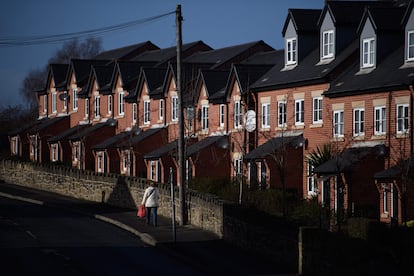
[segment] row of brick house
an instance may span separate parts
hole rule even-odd
[[[300,198],[315,198],[339,217],[346,214],[374,217],[388,223],[414,219],[414,188],[410,178],[414,141],[412,130],[414,63],[414,16],[412,3],[360,1],[327,1],[321,10],[293,9],[289,10],[282,33],[286,48],[279,51],[260,41],[218,49],[213,49],[201,41],[183,45],[183,95],[185,102],[186,178],[244,178],[251,188],[284,188],[295,193]],[[170,168],[173,168],[175,182],[179,184],[176,156],[178,132],[178,96],[176,90],[176,47],[161,49],[149,41],[126,47],[105,52],[90,60],[73,59],[69,64],[50,64],[46,87],[38,91],[39,119],[32,125],[25,126],[9,134],[12,154],[37,162],[59,162],[84,170],[144,177],[163,183],[168,182]],[[305,158],[324,144],[329,144],[334,150],[333,158],[317,167],[311,167]]]

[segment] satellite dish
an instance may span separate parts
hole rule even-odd
[[[187,108],[187,119],[192,120],[194,117],[194,107],[190,106],[188,107]]]
[[[59,95],[59,99],[62,101],[64,101],[69,99],[69,95],[66,93],[61,94]]]
[[[244,117],[245,129],[249,132],[253,132],[256,128],[256,114],[254,110],[248,110],[245,115]]]
[[[228,149],[229,147],[229,141],[227,136],[224,136],[222,137],[218,140],[216,142],[217,147],[221,148],[222,149]]]
[[[114,127],[112,126],[116,126],[117,122],[115,119],[111,118],[107,120],[106,123],[108,125]]]

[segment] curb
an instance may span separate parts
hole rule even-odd
[[[153,246],[157,246],[157,241],[152,236],[147,233],[140,232],[133,228],[121,222],[105,216],[97,214],[93,214],[87,213],[77,210],[66,208],[59,207],[52,204],[48,204],[43,201],[23,197],[0,192],[0,196],[7,198],[21,201],[38,205],[43,206],[68,210],[72,212],[76,212],[80,213],[84,215],[90,216],[98,220],[111,224],[131,233],[139,237],[142,242],[148,245]]]

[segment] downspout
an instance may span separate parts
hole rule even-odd
[[[414,152],[413,146],[414,146],[413,128],[414,124],[413,119],[414,112],[413,107],[413,94],[414,92],[413,85],[409,85],[410,95],[410,132],[410,159]]]
[[[392,95],[390,91],[388,94],[388,119],[387,136],[389,152],[391,152],[391,109],[392,105],[391,100],[392,102]],[[387,169],[391,168],[390,167],[390,154],[388,154],[387,163]]]

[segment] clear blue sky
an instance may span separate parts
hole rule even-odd
[[[36,1],[20,0],[1,1],[0,8],[2,13],[0,17],[0,39],[10,36],[51,35],[84,31],[147,18],[153,16],[175,11],[177,4],[182,4],[183,26],[183,43],[201,40],[215,49],[259,40],[263,40],[271,46],[277,49],[283,49],[282,37],[281,33],[289,8],[323,9],[324,0],[190,0],[122,0],[117,1],[97,0],[40,0]],[[28,46],[0,47],[0,107],[13,106],[19,104],[25,105],[19,93],[23,81],[29,70],[42,68],[53,54],[61,47],[62,43]],[[101,36],[103,49],[107,50],[143,42],[149,40],[161,48],[174,46],[176,42],[175,15],[173,14],[154,22],[136,26],[125,30],[107,33]]]

